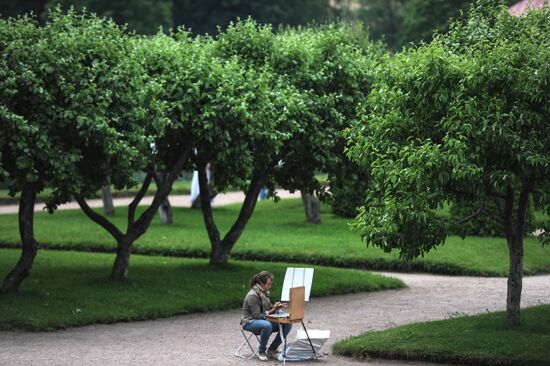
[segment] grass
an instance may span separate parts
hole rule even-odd
[[[446,243],[421,258],[411,261],[400,261],[397,253],[385,253],[376,247],[366,247],[357,234],[349,229],[348,220],[332,215],[325,205],[322,209],[322,225],[306,224],[301,201],[285,199],[277,203],[270,201],[260,201],[255,212],[240,239],[232,251],[232,258],[307,263],[333,266],[363,268],[383,270],[418,271],[453,274],[495,276],[506,276],[508,269],[508,249],[504,238],[468,237],[464,240],[455,236],[448,237]],[[147,233],[135,243],[135,253],[152,255],[209,257],[210,247],[200,211],[186,208],[174,208],[174,225],[164,226],[156,218]],[[52,215],[42,212],[35,215],[35,234],[42,246],[51,248],[92,251],[115,251],[115,242],[104,230],[88,219],[78,210],[62,210]],[[550,249],[541,247],[536,238],[528,237],[525,241],[524,274],[529,275],[550,272]],[[0,215],[0,244],[9,247],[18,246],[19,240],[16,215]],[[222,232],[226,231],[238,214],[239,204],[214,208],[215,217]],[[121,228],[125,228],[125,210],[119,206],[114,222]]]
[[[4,330],[17,328],[43,331],[90,324],[149,319],[187,313],[239,308],[248,289],[247,284],[250,277],[261,270],[270,270],[275,276],[272,294],[280,293],[285,271],[288,264],[259,262],[233,261],[225,268],[212,268],[204,259],[175,258],[132,255],[131,259],[130,278],[127,283],[115,283],[108,280],[114,255],[102,253],[88,253],[50,250],[38,252],[31,275],[23,283],[19,293],[0,295],[0,329]],[[354,292],[405,287],[401,281],[360,271],[316,266],[311,296],[315,297]],[[19,251],[12,249],[0,249],[0,273],[3,278],[18,260]]]
[[[183,195],[184,194],[189,194],[191,189],[191,181],[187,180],[181,180],[181,179],[174,182],[171,194]],[[13,197],[9,196],[9,189],[0,189],[0,205],[17,204],[19,203],[19,194],[17,194]],[[113,198],[120,197],[132,197],[136,195],[140,188],[140,186],[136,186],[125,190],[116,190],[111,185],[111,190]],[[37,195],[37,202],[44,202],[52,192],[50,188],[45,189]],[[156,184],[152,182],[146,194],[146,195],[151,196],[155,194],[156,190]],[[101,197],[101,193],[97,192],[97,197]]]
[[[333,347],[334,353],[363,359],[369,357],[426,361],[444,363],[454,363],[476,365],[550,365],[550,304],[530,308],[522,309],[521,317],[522,325],[518,328],[509,328],[504,324],[505,314],[501,312],[422,323],[413,324],[376,332],[371,332],[336,343]]]

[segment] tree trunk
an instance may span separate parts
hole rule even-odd
[[[212,251],[210,259],[209,264],[215,266],[223,266],[227,265],[228,260],[229,256],[229,250],[227,246],[224,246],[222,242],[218,242],[217,245],[213,245],[212,247]]]
[[[509,259],[510,261],[508,278],[507,283],[507,298],[506,307],[507,319],[506,321],[509,326],[520,326],[520,311],[522,287],[523,265],[523,238],[520,233],[512,242],[508,241],[509,251]]]
[[[114,281],[123,282],[128,279],[129,265],[130,259],[131,247],[134,242],[125,237],[123,241],[118,243],[116,258],[112,268],[111,279]]]
[[[115,213],[115,208],[114,206],[112,194],[110,190],[110,185],[106,185],[102,187],[101,192],[103,204],[104,211],[105,215],[109,216],[113,216]]]
[[[242,233],[253,212],[258,199],[259,192],[265,180],[266,174],[260,171],[255,171],[248,187],[242,207],[236,220],[223,239],[220,239],[220,233],[215,223],[211,206],[211,194],[207,188],[208,182],[204,169],[199,169],[198,179],[199,177],[201,207],[204,221],[211,245],[211,254],[209,264],[215,266],[223,266],[227,265],[230,252]]]
[[[166,224],[168,225],[173,223],[173,214],[171,205],[169,200],[168,197],[162,202],[158,210],[160,218],[162,224]]]
[[[3,293],[10,293],[17,292],[23,280],[30,274],[34,259],[38,249],[38,244],[34,238],[33,223],[34,208],[36,197],[36,190],[33,184],[26,184],[23,188],[20,199],[19,216],[19,229],[22,246],[22,250],[20,258],[13,270],[9,272],[4,281],[1,291]]]
[[[523,241],[525,218],[529,193],[532,189],[532,184],[529,182],[523,184],[520,194],[517,209],[516,222],[512,223],[512,215],[514,198],[514,194],[512,188],[508,186],[505,202],[505,207],[503,213],[503,224],[507,237],[507,241],[509,249],[509,271],[507,285],[506,322],[509,326],[516,327],[520,325],[520,313],[523,270],[523,258],[524,254]]]
[[[314,195],[310,194],[303,190],[301,190],[301,195],[304,206],[307,222],[315,224],[320,224],[321,222],[320,203],[318,199]]]

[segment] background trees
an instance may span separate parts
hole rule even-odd
[[[468,21],[454,23],[448,36],[437,37],[432,43],[400,53],[381,74],[382,79],[369,98],[370,111],[364,113],[363,123],[357,124],[349,136],[354,143],[349,153],[370,170],[374,184],[358,217],[358,225],[366,242],[388,251],[398,249],[404,258],[414,258],[443,243],[451,228],[471,218],[484,207],[484,202],[493,200],[499,209],[510,253],[507,305],[507,322],[511,325],[519,325],[525,214],[529,195],[547,184],[550,165],[548,126],[550,107],[548,103],[550,70],[548,66],[550,11],[533,12],[521,18],[511,17],[504,6],[497,11],[481,6],[470,14]],[[455,201],[468,198],[479,202],[478,210],[456,222],[449,222],[435,214],[434,210],[448,201]]]

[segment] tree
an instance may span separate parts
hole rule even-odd
[[[130,2],[121,0],[48,0],[46,4],[46,8],[52,8],[59,5],[66,9],[72,7],[79,12],[85,9],[102,17],[109,17],[118,24],[122,26],[126,25],[131,30],[135,31],[140,34],[155,34],[161,27],[168,30],[172,27],[172,0],[134,0]]]
[[[236,0],[232,1],[206,0],[200,2],[188,0],[173,0],[173,17],[175,26],[184,26],[191,29],[194,34],[216,34],[219,26],[223,32],[229,24],[239,18],[244,19],[251,17],[261,23],[279,25],[303,25],[313,22],[324,22],[332,16],[329,1],[323,0],[305,0],[301,1],[283,0],[272,1],[268,0]]]
[[[491,8],[479,2],[467,21],[453,23],[449,35],[435,37],[432,43],[402,52],[388,65],[371,95],[363,119],[350,133],[350,156],[370,170],[373,184],[357,219],[364,241],[388,251],[397,249],[404,258],[416,257],[443,243],[451,228],[471,218],[482,208],[485,201],[494,200],[499,208],[509,250],[509,266],[507,302],[507,323],[516,327],[520,322],[520,307],[523,267],[523,240],[526,208],[529,196],[533,191],[547,188],[550,170],[550,150],[549,129],[550,105],[547,101],[550,90],[548,59],[550,55],[550,13],[547,9],[530,13],[520,19],[510,16],[505,7]],[[449,222],[435,215],[434,210],[449,201],[453,202],[466,198],[480,202],[478,210],[456,222]],[[546,200],[545,211],[550,209]]]
[[[44,12],[45,4],[44,0],[28,0],[23,2],[19,1],[5,1],[0,4],[0,16],[4,18],[15,17],[22,15],[27,14],[32,12],[35,16],[40,16]]]
[[[101,226],[114,237],[117,243],[117,254],[111,276],[112,280],[123,281],[128,278],[130,256],[133,243],[146,232],[156,212],[166,200],[174,182],[184,167],[188,166],[195,142],[194,133],[204,126],[195,119],[196,112],[195,108],[201,104],[202,92],[201,87],[205,82],[207,73],[204,66],[212,62],[204,56],[201,50],[202,45],[201,40],[192,41],[185,32],[169,36],[159,33],[153,37],[135,37],[129,42],[132,47],[129,57],[136,63],[134,73],[146,75],[147,83],[152,85],[154,93],[148,97],[155,105],[159,102],[162,106],[162,116],[153,126],[159,127],[151,132],[151,140],[144,138],[141,146],[147,145],[139,165],[134,165],[133,170],[143,170],[146,175],[139,191],[128,208],[128,224],[124,233],[107,219],[89,208],[82,196],[76,196],[77,201],[88,217]],[[137,207],[154,179],[157,187],[152,203],[136,217]],[[108,168],[95,174],[100,177],[109,177],[113,173]],[[148,114],[146,109],[142,116],[149,118],[157,116]],[[132,119],[127,123],[138,122]]]
[[[400,45],[405,45],[411,42],[416,43],[421,41],[430,42],[435,31],[443,32],[447,32],[452,18],[460,17],[462,11],[467,11],[472,1],[468,0],[408,0],[403,9],[403,21],[398,33],[399,41]]]
[[[0,64],[0,90],[1,166],[10,182],[10,195],[21,191],[19,218],[22,247],[21,258],[12,271],[7,275],[2,288],[3,293],[17,291],[21,283],[30,272],[38,247],[33,230],[33,213],[36,194],[47,187],[53,189],[47,203],[49,211],[53,212],[58,204],[67,200],[74,192],[95,193],[107,181],[95,179],[97,170],[107,166],[117,168],[110,178],[116,186],[126,183],[132,161],[141,159],[139,150],[131,146],[133,139],[144,139],[140,130],[143,120],[135,119],[137,129],[121,128],[119,122],[141,112],[140,86],[130,77],[134,71],[127,61],[126,40],[120,29],[111,22],[70,12],[66,15],[55,9],[44,27],[38,27],[33,19],[26,17],[16,19],[0,20],[0,50],[2,57]]]
[[[268,179],[280,159],[284,141],[288,140],[299,127],[296,117],[300,115],[303,101],[297,92],[262,63],[255,63],[251,61],[265,59],[269,54],[273,40],[273,35],[269,27],[256,27],[255,22],[249,21],[228,27],[227,32],[211,43],[213,54],[222,57],[222,62],[208,73],[204,101],[201,105],[203,111],[197,111],[197,118],[207,121],[211,127],[199,136],[196,141],[197,151],[195,162],[199,175],[201,207],[212,250],[210,264],[215,265],[226,265],[231,250],[239,238],[252,214],[261,188],[265,185],[271,186]],[[215,222],[210,203],[210,197],[205,168],[209,162],[213,170],[212,185],[216,191],[222,191],[231,186],[241,188],[245,193],[245,199],[238,216],[232,226],[222,237]],[[248,58],[238,57],[239,52],[248,55]]]
[[[317,171],[327,172],[331,189],[338,186],[338,181],[343,181],[349,162],[344,153],[345,142],[342,134],[355,117],[357,104],[366,98],[374,81],[374,70],[385,56],[385,52],[380,44],[372,43],[367,34],[358,26],[337,25],[334,24],[302,30],[288,30],[277,35],[277,39],[271,62],[276,72],[288,78],[292,84],[306,95],[309,112],[301,121],[302,127],[288,143],[284,167],[276,172],[277,183],[284,188],[304,190],[308,193],[316,192],[321,198],[325,198],[324,189],[314,176]]]
[[[409,0],[360,0],[361,6],[355,11],[357,19],[361,20],[368,29],[373,39],[378,40],[382,40],[387,44],[390,49],[397,50],[401,46],[399,38],[400,30],[402,26],[403,19],[406,15],[405,8]]]

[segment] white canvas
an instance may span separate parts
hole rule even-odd
[[[302,268],[288,267],[284,279],[281,297],[281,301],[290,301],[290,288],[304,286],[305,288],[305,301],[309,301],[312,283],[314,268]]]

